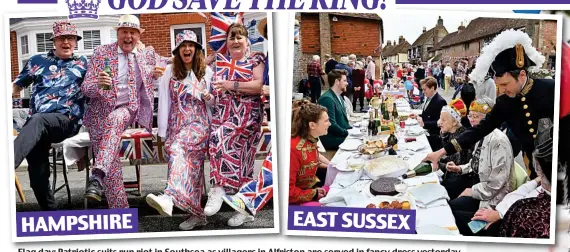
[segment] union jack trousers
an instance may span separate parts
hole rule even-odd
[[[131,113],[127,106],[123,106],[114,110],[105,118],[101,122],[101,128],[104,129],[104,134],[93,134],[90,128],[90,135],[96,159],[93,169],[93,174],[104,174],[103,185],[109,208],[129,208],[127,197],[123,183],[122,168],[120,161],[120,147],[121,137],[123,133],[134,121],[135,115]]]
[[[270,151],[267,157],[264,161],[257,179],[248,183],[241,187],[239,191],[236,195],[238,197],[242,200],[253,215],[255,215],[259,210],[263,208],[268,201],[272,198],[273,194],[273,186],[272,163],[272,156]]]

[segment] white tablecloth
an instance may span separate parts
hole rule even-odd
[[[76,167],[78,161],[85,157],[86,153],[86,147],[91,148],[91,143],[88,132],[81,132],[76,135],[63,141],[63,157],[65,161],[67,168]],[[89,156],[89,160],[91,160],[91,151],[88,151]],[[80,172],[85,167],[79,167]]]
[[[436,225],[442,227],[456,227],[455,220],[449,205],[446,203],[442,206],[435,207],[424,209],[416,209],[417,223],[416,228],[429,225]],[[403,132],[397,133],[398,141],[398,157],[403,158],[411,170],[422,162],[425,156],[432,151],[429,145],[426,135],[415,136],[417,144],[422,145],[423,149],[417,150],[411,147],[412,150],[406,149],[410,146],[406,143],[404,139],[412,136],[406,136]],[[327,176],[325,185],[329,185],[330,187],[327,197],[332,197],[341,192],[345,187],[340,185],[337,181],[346,181],[356,172],[352,171],[340,171],[334,167],[327,170]],[[409,187],[408,192],[415,186],[420,186],[423,180],[432,180],[439,183],[441,179],[434,173],[426,176],[422,176],[405,180]],[[362,196],[369,197],[369,194],[365,191],[372,180],[366,181],[358,181],[350,187],[356,189]],[[347,155],[347,151],[340,149],[332,160],[333,162],[342,162]],[[450,230],[453,234],[460,235],[458,230]],[[354,141],[354,138],[349,136],[345,141]],[[419,126],[407,126],[405,127],[420,127]],[[354,154],[358,153],[354,151]]]

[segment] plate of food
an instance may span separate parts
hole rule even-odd
[[[358,150],[361,154],[366,155],[374,155],[379,154],[385,151],[387,147],[382,140],[375,140],[377,141],[368,140],[363,144],[358,147]]]
[[[389,209],[409,210],[413,210],[417,209],[415,202],[412,197],[406,196],[377,196],[369,198],[367,201],[357,203],[360,205],[355,205],[350,207],[368,208]]]
[[[384,156],[368,161],[364,167],[365,170],[368,176],[373,179],[377,179],[381,177],[388,177],[395,178],[399,177],[407,172],[409,168],[408,164],[403,160],[395,156],[390,155],[388,156]]]

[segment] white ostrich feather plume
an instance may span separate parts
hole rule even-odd
[[[534,62],[537,67],[542,66],[545,61],[545,57],[532,46],[532,39],[524,32],[511,29],[504,31],[495,37],[492,42],[483,48],[481,55],[476,62],[476,66],[469,76],[470,80],[473,80],[474,84],[479,85],[484,82],[486,76],[491,65],[495,58],[500,52],[513,47],[517,44],[521,44],[524,48],[527,57]],[[534,69],[528,69],[531,71]]]

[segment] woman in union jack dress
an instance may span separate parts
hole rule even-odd
[[[173,51],[174,59],[173,64],[168,66],[159,80],[159,109],[158,116],[159,136],[166,137],[166,149],[169,159],[168,163],[169,169],[167,186],[162,195],[149,194],[146,198],[147,204],[159,211],[161,215],[172,216],[173,205],[190,214],[189,218],[178,226],[183,230],[190,230],[198,226],[203,226],[207,224],[201,204],[201,200],[203,192],[204,162],[208,148],[210,108],[213,104],[214,100],[210,92],[210,83],[213,73],[206,65],[202,46],[198,43],[196,34],[188,29],[176,35],[176,46]]]
[[[216,73],[214,82],[216,103],[213,109],[213,115],[209,145],[210,162],[211,170],[210,174],[212,187],[208,195],[208,200],[204,210],[206,217],[216,214],[221,207],[224,195],[236,193],[241,186],[253,180],[253,171],[256,149],[261,137],[261,128],[263,109],[261,98],[263,84],[264,58],[263,54],[247,55],[248,41],[248,32],[246,27],[239,22],[231,24],[227,29],[225,47],[227,51],[226,55],[220,53],[216,54]]]

